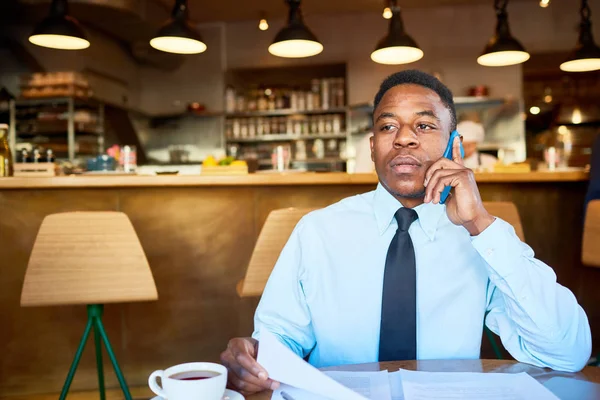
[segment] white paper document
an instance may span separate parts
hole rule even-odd
[[[400,369],[401,385],[403,389],[404,400],[525,400],[529,399],[544,400],[559,400],[556,396],[526,373],[511,374],[499,373],[478,373],[409,371]]]
[[[261,330],[260,335],[260,341],[257,362],[267,370],[270,378],[283,384],[308,392],[326,399],[339,400],[366,400],[363,396],[337,382],[305,361],[281,343],[273,334],[266,330]],[[290,393],[292,400],[301,400],[300,398],[296,399],[292,393]],[[319,397],[312,396],[311,399],[319,399]],[[281,395],[278,400],[282,399]]]
[[[332,378],[339,383],[368,399],[375,400],[392,400],[390,389],[390,383],[387,371],[371,372],[323,371],[323,373]],[[283,385],[273,393],[272,400],[329,400],[327,398],[296,388],[287,385]]]
[[[393,400],[404,400],[404,397],[400,370],[395,372],[389,373],[388,377],[390,386],[391,398]]]

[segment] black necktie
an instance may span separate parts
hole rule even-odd
[[[394,214],[398,224],[398,229],[389,246],[385,266],[382,300],[379,352],[379,361],[416,360],[416,264],[413,244],[408,232],[409,226],[419,217],[413,209],[402,207]]]

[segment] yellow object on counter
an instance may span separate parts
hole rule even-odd
[[[248,166],[245,160],[236,160],[233,156],[224,157],[218,160],[211,155],[206,158],[203,162],[201,170],[201,175],[241,175],[248,174]]]
[[[218,164],[217,160],[212,156],[209,156],[204,160],[202,165],[205,166],[217,166]]]
[[[248,174],[248,165],[225,165],[207,166],[203,165],[201,169],[201,175],[243,175]]]
[[[493,166],[493,172],[502,172],[511,173],[509,172],[518,173],[526,173],[531,172],[531,167],[529,163],[518,163],[506,165],[498,163]]]

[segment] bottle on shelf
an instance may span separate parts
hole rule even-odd
[[[44,160],[48,163],[53,163],[55,160],[54,154],[52,149],[47,149],[46,152],[46,160]]]
[[[225,96],[225,102],[226,112],[228,113],[232,113],[236,111],[236,94],[235,90],[232,86],[228,85],[226,89]]]
[[[30,160],[34,163],[39,163],[41,159],[41,153],[39,148],[34,148],[32,154],[32,160]]]
[[[321,104],[320,87],[320,83],[318,79],[313,79],[311,82],[311,91],[313,99],[313,106],[315,110],[319,110],[322,108]]]
[[[0,124],[0,177],[6,177],[14,175],[12,154],[10,148],[8,138],[8,124]]]
[[[330,83],[328,79],[322,79],[321,82],[321,109],[324,110],[328,110],[330,107]]]

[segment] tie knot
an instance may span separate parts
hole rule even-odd
[[[418,219],[418,215],[416,211],[412,209],[404,207],[401,207],[395,214],[395,218],[398,224],[398,229],[402,231],[407,231],[412,223]]]

